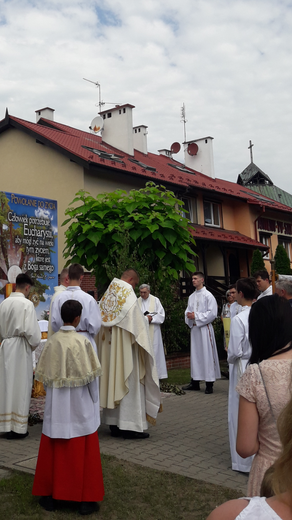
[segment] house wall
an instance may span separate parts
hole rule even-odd
[[[64,248],[64,236],[65,228],[60,226],[65,219],[65,210],[73,199],[76,192],[84,187],[84,181],[83,168],[72,162],[61,154],[41,144],[37,144],[35,140],[23,132],[16,129],[8,129],[6,132],[2,133],[0,141],[0,191],[13,192],[25,195],[47,198],[57,200],[58,205],[58,228],[59,232],[58,243],[58,268],[60,272],[64,265],[62,252]]]

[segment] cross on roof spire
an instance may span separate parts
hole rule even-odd
[[[251,143],[253,142],[251,140],[249,141],[249,145],[248,149],[250,149],[250,153],[251,163],[253,163],[253,158],[252,147],[255,145]]]

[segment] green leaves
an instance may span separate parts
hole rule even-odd
[[[124,190],[117,190],[111,193],[100,194],[95,198],[83,191],[78,192],[66,212],[67,217],[63,224],[68,226],[64,254],[65,258],[78,257],[80,263],[89,270],[93,269],[98,280],[104,283],[108,282],[109,265],[115,265],[117,274],[122,263],[136,262],[143,261],[157,278],[166,276],[170,282],[179,279],[179,271],[194,271],[191,260],[195,255],[192,247],[195,243],[191,234],[189,220],[181,215],[181,201],[176,198],[173,192],[167,190],[162,186],[158,186],[151,182],[141,190],[131,190],[128,195]],[[123,252],[123,262],[121,262],[121,256],[125,243],[127,243],[127,253]]]

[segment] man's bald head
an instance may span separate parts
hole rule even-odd
[[[128,270],[124,271],[120,279],[132,285],[133,289],[135,289],[135,288],[139,282],[139,276],[137,272],[133,269],[126,269]]]

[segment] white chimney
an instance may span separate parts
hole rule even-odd
[[[183,143],[184,147],[185,166],[191,168],[195,170],[211,177],[215,179],[214,165],[212,137],[208,136],[208,137],[198,139],[186,142]]]
[[[42,118],[48,119],[49,120],[54,121],[54,109],[47,107],[40,109],[35,111],[36,115],[36,123]]]
[[[148,151],[147,148],[147,129],[148,127],[144,125],[140,125],[133,128],[133,146],[135,150],[137,150],[146,155]]]
[[[111,109],[100,112],[100,114],[103,118],[104,122],[104,129],[102,135],[102,140],[106,143],[130,155],[134,155],[133,136],[133,123],[132,110],[135,106],[128,104],[117,106]]]

